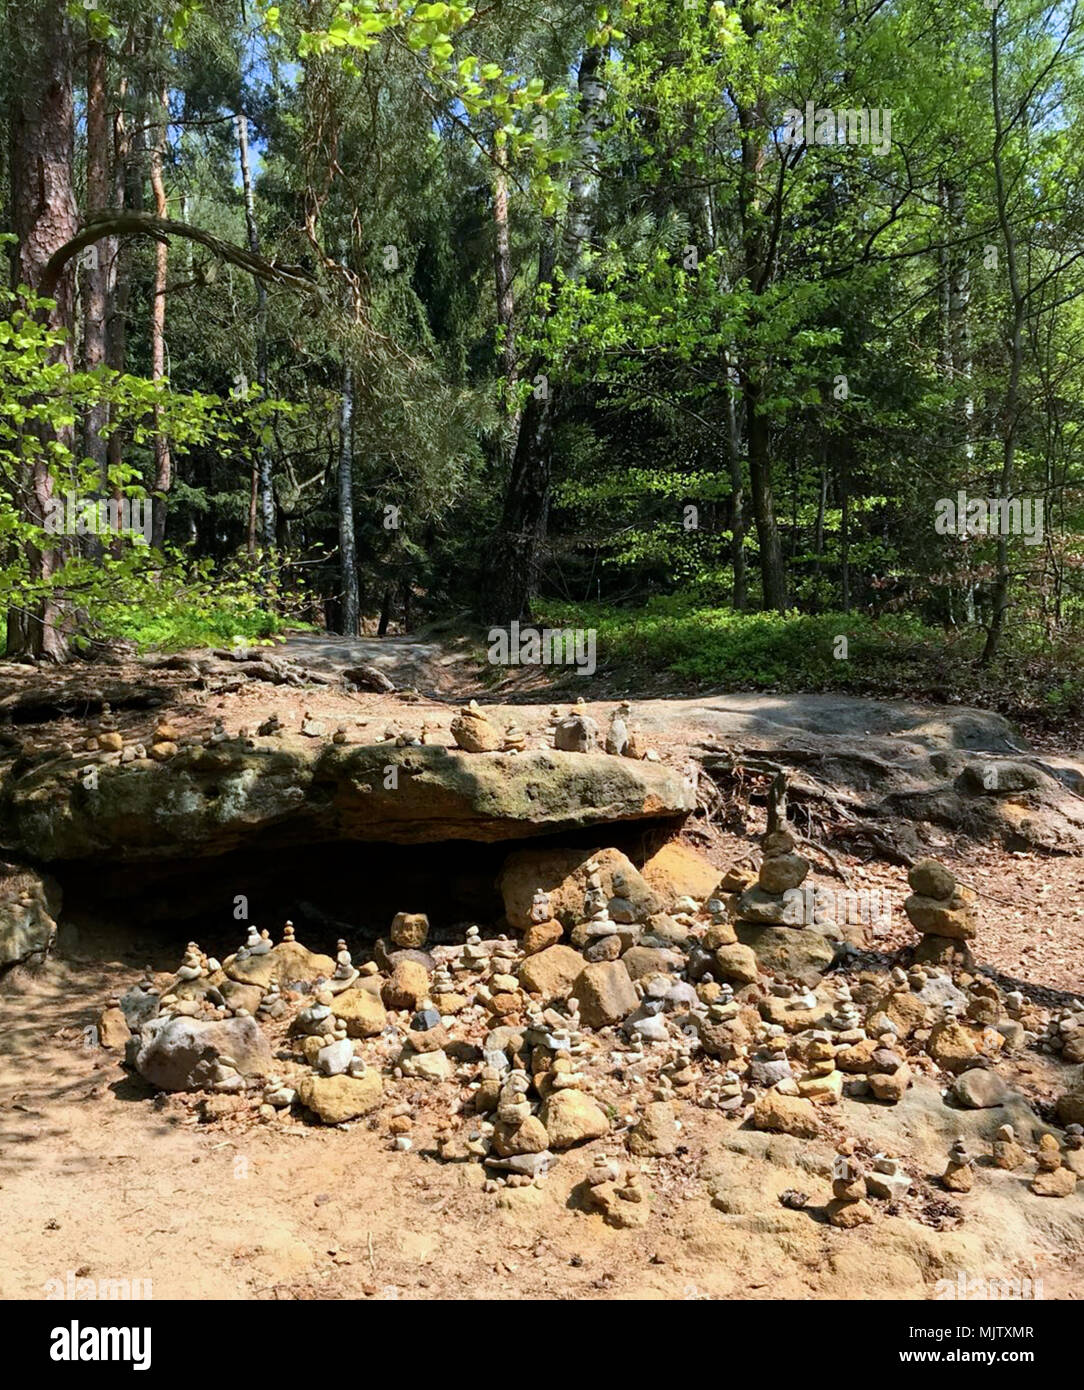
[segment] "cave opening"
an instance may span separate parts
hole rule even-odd
[[[409,845],[372,841],[254,844],[219,855],[195,859],[77,860],[48,866],[64,893],[58,920],[57,954],[91,956],[110,955],[172,969],[189,939],[220,959],[238,949],[252,923],[279,941],[285,921],[293,922],[298,939],[312,949],[331,954],[340,937],[360,961],[368,958],[398,911],[425,913],[430,922],[430,944],[451,944],[463,940],[467,926],[476,922],[486,935],[509,930],[498,879],[509,856],[522,851],[618,849],[639,867],[674,833],[671,822],[643,822],[610,824],[551,835],[491,841],[443,840]]]

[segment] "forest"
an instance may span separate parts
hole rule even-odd
[[[691,685],[836,688],[966,698],[1043,721],[1084,713],[1081,576],[1084,271],[1084,18],[1069,0],[807,0],[413,3],[402,0],[3,0],[1,236],[11,270],[0,296],[0,589],[7,658],[64,662],[126,641],[139,649],[264,640],[299,626],[354,636],[546,621],[598,633],[601,671],[648,670]]]

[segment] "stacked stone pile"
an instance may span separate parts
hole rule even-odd
[[[603,750],[612,755],[639,760],[659,761],[659,753],[647,747],[642,731],[632,719],[631,706],[623,701],[610,714],[605,735],[601,734],[598,722],[587,713],[583,701],[579,700],[566,715],[556,708],[550,711],[548,724],[542,733],[550,742],[540,742],[539,747],[552,747],[561,752],[594,753]],[[488,711],[473,700],[461,708],[451,722],[450,729],[456,748],[474,754],[495,752],[514,753],[526,752],[528,745],[528,731],[514,723],[506,725],[503,734]],[[385,741],[395,741],[399,746],[433,743],[433,730],[425,724],[418,736],[391,726],[385,732]],[[343,736],[335,741],[345,742],[345,730]],[[302,732],[311,732],[303,723]]]
[[[579,902],[566,884],[531,891],[522,936],[490,936],[471,923],[458,945],[433,945],[424,913],[398,912],[370,960],[359,960],[342,939],[331,957],[307,949],[288,922],[277,945],[255,927],[221,964],[191,942],[175,975],[164,980],[147,975],[109,1011],[110,1039],[129,1032],[127,1060],[158,1089],[204,1092],[269,1124],[345,1124],[367,1117],[398,1151],[428,1143],[443,1162],[482,1162],[490,1188],[542,1183],[568,1151],[583,1145],[606,1145],[584,1193],[585,1206],[620,1228],[643,1223],[652,1207],[638,1164],[661,1162],[677,1155],[684,1108],[697,1107],[732,1123],[806,1139],[840,1131],[855,1097],[884,1107],[899,1104],[918,1077],[938,1077],[951,1109],[1020,1105],[996,1070],[1003,1051],[1033,1042],[1046,1024],[1040,1010],[966,970],[929,965],[799,976],[770,971],[736,936],[721,897],[699,900],[670,885],[660,899],[622,858],[606,850],[571,870]],[[904,1201],[913,1181],[896,1154],[878,1153],[870,1166],[859,1164],[853,1146],[839,1152],[828,1209],[830,1224],[846,1230],[874,1218],[878,1203]],[[1035,1195],[1071,1195],[1084,1157],[1080,1128],[1034,1155],[1003,1126],[992,1150],[995,1169],[1029,1170]],[[768,841],[755,892],[769,898],[799,886],[809,868],[785,831]],[[977,1178],[966,1147],[956,1147],[944,1175],[945,1186],[962,1194]],[[956,885],[932,867],[911,878],[931,902],[950,904]],[[1058,1103],[1058,1119],[1068,1127],[1084,1123],[1084,1086],[1074,1082]]]
[[[472,700],[469,705],[461,708],[457,716],[451,721],[451,732],[457,746],[467,752],[478,753],[500,751],[504,739],[499,730],[490,720],[487,714]]]
[[[755,886],[746,889],[738,898],[736,914],[739,921],[757,925],[780,925],[792,922],[792,914],[788,913],[786,895],[788,891],[800,888],[809,873],[809,861],[796,852],[796,841],[788,830],[776,830],[763,838],[763,857]]]
[[[1078,1000],[1069,1007],[1058,1009],[1050,1019],[1040,1043],[1043,1050],[1060,1056],[1063,1061],[1072,1064],[1084,1063],[1084,1001]]]
[[[968,966],[972,964],[969,942],[975,938],[977,927],[974,891],[956,883],[954,875],[942,865],[931,859],[921,859],[908,872],[908,881],[913,891],[904,904],[906,914],[923,939],[915,953],[915,961]]]

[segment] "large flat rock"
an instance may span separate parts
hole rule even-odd
[[[183,750],[168,761],[97,765],[95,777],[85,778],[74,761],[29,772],[0,790],[0,846],[37,862],[75,860],[108,854],[121,861],[215,856],[251,843],[266,845],[354,840],[409,844],[451,839],[487,842],[525,838],[620,822],[682,819],[694,806],[695,791],[679,772],[664,765],[609,756],[542,751],[517,754],[468,754],[440,747],[341,747],[296,736]]]

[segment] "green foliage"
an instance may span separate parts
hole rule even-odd
[[[297,616],[306,598],[300,588],[285,589],[281,576],[290,572],[284,557],[276,555],[272,568],[260,554],[250,560],[238,559],[216,567],[210,561],[192,562],[173,552],[152,581],[118,593],[96,610],[95,638],[121,637],[132,641],[142,650],[174,651],[191,647],[232,645],[238,640],[269,645],[287,629],[311,627]]]
[[[175,392],[168,385],[102,369],[91,372],[70,371],[60,353],[64,336],[48,327],[43,313],[53,306],[24,288],[0,294],[0,415],[0,592],[4,608],[33,612],[45,599],[69,610],[78,605],[83,636],[118,630],[123,608],[169,626],[165,608],[175,605],[178,624],[188,621],[183,612],[237,612],[239,622],[249,608],[258,627],[268,621],[243,583],[215,573],[211,560],[184,565],[184,580],[172,581],[179,557],[150,549],[146,527],[117,530],[118,509],[105,533],[98,528],[112,497],[136,508],[124,517],[148,519],[155,502],[134,464],[125,462],[110,469],[105,489],[95,463],[75,452],[75,424],[90,402],[106,402],[112,413],[105,431],[124,430],[134,451],[146,444],[155,430],[166,429],[179,455],[187,448],[211,447],[224,452],[252,433],[261,434],[276,416],[297,414],[285,405],[265,399],[224,401],[203,391]],[[44,573],[38,559],[43,552],[51,553],[54,567]]]
[[[944,630],[928,626],[912,615],[892,615],[876,620],[865,614],[739,613],[725,607],[707,605],[695,596],[679,594],[654,599],[641,609],[592,604],[547,604],[538,621],[550,626],[593,628],[597,633],[599,668],[627,680],[645,681],[665,670],[701,689],[779,691],[838,691],[868,696],[967,701],[1000,709],[1013,716],[1041,722],[1084,716],[1084,646],[1074,639],[1052,644],[1040,630],[1026,630],[993,668],[980,667],[981,634],[962,634],[947,643]]]
[[[256,236],[263,256],[314,275],[322,293],[306,304],[175,238],[168,249],[167,384],[150,382],[149,320],[157,246],[128,240],[127,374],[69,372],[35,308],[0,302],[0,587],[19,608],[52,597],[99,632],[109,594],[123,592],[171,642],[168,602],[191,605],[176,626],[219,625],[194,595],[248,546],[253,467],[271,461],[277,531],[261,540],[304,563],[312,584],[304,617],[334,621],[342,583],[338,545],[339,426],[345,366],[353,376],[352,491],[361,607],[417,619],[476,605],[513,466],[513,405],[526,405],[543,376],[556,399],[544,458],[546,537],[537,557],[541,602],[603,599],[614,636],[685,678],[786,685],[793,671],[824,688],[940,686],[933,652],[946,645],[978,695],[972,662],[993,609],[997,538],[940,536],[932,525],[937,500],[956,495],[1041,497],[1047,509],[1044,544],[1011,547],[1010,654],[992,698],[1065,712],[1079,699],[1073,645],[1084,603],[1084,144],[1084,22],[1068,3],[907,0],[843,12],[835,1],[585,0],[485,6],[454,0],[283,0],[239,7],[210,0],[73,0],[75,108],[83,112],[82,40],[103,41],[110,108],[147,133],[165,88],[170,109],[165,171],[170,212],[240,246],[252,233],[238,182],[236,112],[249,122]],[[168,435],[175,464],[166,535],[190,568],[174,583],[175,562],[133,542],[103,552],[83,537],[65,538],[47,580],[34,567],[47,540],[27,480],[46,465],[59,492],[97,490],[80,443],[92,403],[107,403],[125,448],[109,485],[135,501],[150,493],[156,433]],[[806,106],[891,111],[887,146],[786,142],[787,113]],[[728,602],[757,605],[775,535],[794,614],[785,619],[728,616]],[[1015,405],[1009,400],[1010,244],[1028,309]],[[227,604],[220,622],[246,632],[285,612],[254,574],[258,613]],[[589,159],[575,78],[584,58],[600,60]],[[498,316],[494,254],[505,196],[511,278]],[[856,608],[848,663],[824,654],[842,607]],[[129,192],[150,207],[145,139],[129,160]],[[765,425],[756,484],[771,495],[757,523],[751,417]],[[0,72],[4,112],[17,112],[26,74]],[[80,119],[74,167],[77,200],[89,153]],[[508,381],[502,348],[510,306],[514,360]],[[1015,452],[1010,485],[1001,480],[1007,436]],[[1008,194],[999,207],[995,145]]]

